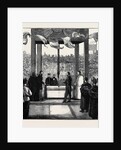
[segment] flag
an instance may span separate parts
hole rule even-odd
[[[63,49],[64,47],[65,46],[62,47],[61,48],[58,42],[49,42],[50,46],[57,49]]]
[[[30,37],[31,36],[29,32],[24,32],[23,35],[23,43],[25,46],[28,42],[28,35]]]
[[[75,48],[74,44],[71,43],[71,38],[69,37],[65,37],[61,39],[64,41],[64,45],[69,48]]]
[[[36,35],[37,39],[38,37],[40,41],[41,40],[44,44],[45,47],[47,47],[46,44],[47,44],[47,40],[44,36],[40,35]]]
[[[94,33],[89,35],[89,39],[93,38],[95,41],[96,43],[98,40],[98,32]]]
[[[44,29],[43,33],[46,38],[50,36],[53,32],[52,29]]]
[[[85,35],[83,34],[81,34],[77,32],[73,32],[72,35],[72,37],[76,38],[81,37],[85,38]]]

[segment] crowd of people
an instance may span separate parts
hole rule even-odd
[[[77,78],[73,86],[74,86],[74,92],[76,96],[77,99],[80,99],[80,112],[84,113],[85,111],[88,112],[89,116],[93,118],[91,119],[98,119],[98,88],[97,84],[98,82],[98,78],[93,77],[91,80],[91,83],[88,82],[88,78],[86,76],[85,79],[79,70],[77,73]],[[38,76],[35,75],[35,73],[32,73],[32,74],[28,80],[26,79],[23,80],[23,101],[24,99],[23,108],[24,112],[23,113],[24,118],[26,118],[28,114],[27,110],[28,110],[29,105],[29,101],[40,101],[44,100],[45,97],[46,99],[46,90],[47,86],[59,86],[57,78],[56,79],[55,74],[53,74],[52,78],[50,73],[49,73],[44,83],[43,78],[43,71],[40,71]],[[67,74],[64,84],[65,82],[65,94],[64,98],[63,103],[71,102],[72,96],[71,97],[72,85],[72,78],[70,72],[67,72]]]
[[[46,94],[46,90],[44,90],[44,88],[46,89],[46,86],[57,86],[58,84],[57,77],[56,79],[55,74],[53,74],[52,78],[50,73],[49,72],[46,79],[44,83],[43,78],[43,71],[40,71],[37,77],[34,72],[33,74],[32,72],[32,74],[28,80],[28,86],[32,92],[32,96],[30,98],[31,101],[38,101],[43,100]]]
[[[93,77],[92,81],[91,79],[92,83],[91,85],[88,81],[88,79],[86,76],[84,82],[82,85],[80,89],[81,95],[81,99],[80,106],[81,110],[79,110],[83,113],[84,111],[88,112],[90,117],[93,119],[98,119],[98,85],[97,87],[98,77],[97,79]]]

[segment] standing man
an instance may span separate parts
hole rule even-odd
[[[52,81],[51,74],[49,72],[48,75],[45,81],[45,86],[44,97],[47,98],[47,86],[51,86],[52,85]]]
[[[33,72],[28,81],[28,85],[30,89],[32,92],[31,101],[37,101],[38,100],[37,95],[37,78],[34,72]]]
[[[91,119],[98,119],[98,85],[97,87],[98,77],[97,79],[93,77],[92,82],[92,88],[90,90],[90,99],[89,112],[89,116],[93,118]]]
[[[67,71],[67,77],[64,83],[65,83],[66,87],[64,100],[63,103],[66,102],[67,97],[68,96],[69,96],[69,100],[67,102],[71,102],[71,90],[72,78],[69,71],[68,73]]]
[[[80,104],[81,111],[79,112],[84,112],[85,109],[87,113],[88,112],[89,106],[89,100],[90,96],[89,93],[91,88],[91,84],[88,83],[88,79],[86,76],[85,79],[84,84],[82,84],[81,88],[80,88],[82,96],[82,98]]]
[[[38,96],[39,100],[43,100],[42,92],[43,88],[43,83],[44,85],[43,78],[43,71],[41,70],[37,78],[37,86]]]
[[[83,85],[84,79],[82,75],[80,70],[79,72],[78,70],[77,74],[77,78],[75,83],[74,84],[75,88],[73,89],[75,89],[74,93],[75,99],[81,99],[81,94],[80,90],[82,83]]]

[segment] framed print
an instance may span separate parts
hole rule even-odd
[[[7,12],[8,14],[8,141],[11,142],[95,142],[113,142],[113,66],[113,8],[57,8],[8,8]]]
[[[25,95],[24,100],[23,107],[26,111],[27,107],[28,107],[27,117],[25,112],[23,109],[23,123],[26,124],[25,118],[30,120],[39,119],[43,121],[37,124],[41,126],[45,119],[49,119],[48,123],[43,125],[50,127],[49,123],[51,120],[67,120],[74,120],[78,120],[78,123],[74,123],[79,127],[83,126],[83,121],[86,120],[90,120],[91,124],[89,127],[93,126],[98,127],[98,88],[97,84],[98,76],[98,23],[23,23],[23,62],[23,70],[24,90],[26,91],[28,88],[31,92],[31,96],[29,97]],[[91,92],[93,92],[95,102],[91,102]],[[69,123],[66,127],[70,127],[71,123]],[[66,126],[63,121],[63,127]],[[83,88],[87,87],[87,91]],[[88,126],[85,123],[84,127]],[[56,122],[54,122],[55,126],[56,128]],[[79,123],[79,120],[83,120]],[[95,83],[93,86],[93,81]],[[26,107],[26,102],[28,104]],[[27,37],[30,36],[31,38]]]

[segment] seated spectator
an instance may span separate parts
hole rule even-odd
[[[52,81],[52,85],[57,86],[58,84],[57,77],[56,79],[55,74],[53,74]]]
[[[48,76],[45,81],[46,86],[52,85],[52,80],[51,75],[52,74],[48,73]]]

